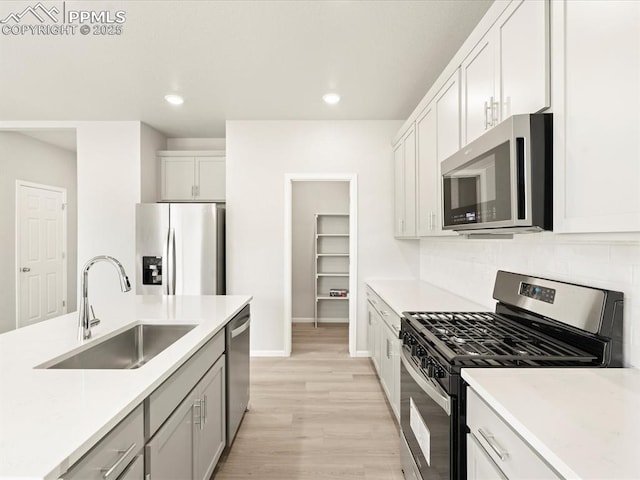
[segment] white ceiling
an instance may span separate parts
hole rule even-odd
[[[225,137],[225,120],[280,119],[406,119],[494,0],[354,1],[113,1],[78,2],[66,0],[65,9],[124,10],[127,14],[122,35],[22,36],[0,35],[0,120],[142,120],[170,137]],[[0,3],[0,20],[36,1],[5,1]],[[184,95],[185,104],[177,108],[164,103],[163,96],[171,91]],[[339,106],[324,105],[321,96],[331,89],[343,96]],[[44,6],[62,5],[62,1],[43,1]]]

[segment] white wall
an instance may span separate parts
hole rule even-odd
[[[76,305],[77,212],[76,163],[76,156],[74,152],[59,148],[16,132],[0,132],[0,162],[2,173],[0,177],[0,218],[3,227],[0,231],[0,333],[15,328],[16,269],[15,258],[16,250],[15,239],[16,179],[65,188],[67,192],[67,271],[68,311],[75,311]]]
[[[227,262],[228,294],[253,294],[251,344],[252,354],[284,355],[284,197],[286,173],[356,173],[358,177],[358,289],[363,292],[365,279],[377,277],[398,278],[419,276],[418,243],[397,241],[393,237],[393,178],[391,139],[401,125],[398,121],[228,121],[227,128]],[[357,351],[366,351],[366,295],[360,294],[357,309]]]
[[[349,182],[343,181],[294,181],[292,187],[292,314],[293,320],[305,321],[312,320],[314,316],[315,292],[315,271],[314,267],[315,235],[315,213],[349,213]],[[344,308],[345,316],[348,320],[348,310]],[[348,241],[343,238],[344,242],[348,250]],[[340,305],[340,313],[343,307],[347,307],[345,300],[345,305]]]
[[[624,316],[624,358],[627,365],[640,366],[640,244],[637,240],[621,241],[605,241],[589,236],[566,236],[546,233],[544,234],[518,235],[511,240],[422,239],[420,252],[421,279],[440,286],[491,308],[496,305],[491,295],[496,272],[499,269],[625,292]]]
[[[169,150],[225,150],[226,146],[226,138],[168,138],[166,148]]]
[[[98,255],[112,255],[124,265],[133,286],[135,283],[135,205],[141,199],[140,157],[141,153],[140,136],[140,122],[134,121],[117,122],[79,122],[77,130],[78,186],[78,260],[79,270],[90,257]],[[89,302],[95,305],[96,315],[100,316],[100,304],[121,293],[115,270],[109,264],[101,263],[92,267],[90,278]],[[126,295],[134,295],[133,290]]]
[[[141,183],[140,202],[153,203],[158,201],[159,197],[158,193],[160,184],[160,170],[156,152],[159,150],[165,150],[167,145],[167,140],[164,135],[145,123],[140,123],[140,145],[141,149],[140,156],[140,173]]]

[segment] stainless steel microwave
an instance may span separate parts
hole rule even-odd
[[[496,233],[529,232],[553,230],[553,195],[552,114],[523,114],[510,117],[442,162],[443,228],[468,233]]]

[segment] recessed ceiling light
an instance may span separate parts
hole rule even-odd
[[[173,105],[180,105],[184,103],[184,98],[179,95],[173,94],[169,94],[164,97],[167,102]]]
[[[325,103],[332,105],[333,105],[337,104],[340,100],[340,96],[336,93],[328,93],[322,96]]]

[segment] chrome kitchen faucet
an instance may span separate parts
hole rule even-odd
[[[122,265],[116,258],[104,255],[100,255],[92,258],[84,265],[81,278],[81,289],[82,295],[79,312],[79,330],[78,339],[83,340],[91,338],[91,327],[100,323],[100,320],[95,318],[95,314],[93,312],[93,308],[89,306],[88,299],[88,276],[89,270],[94,264],[102,261],[106,261],[114,266],[118,273],[122,292],[127,292],[131,290],[130,282]],[[89,310],[91,310],[94,319],[89,318]]]

